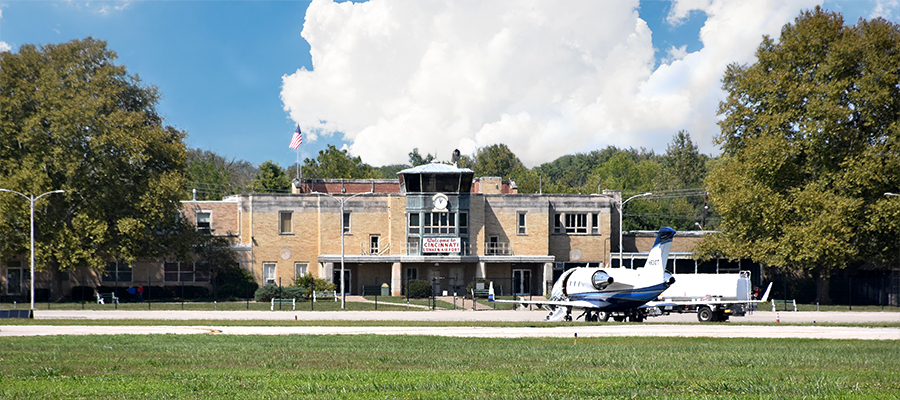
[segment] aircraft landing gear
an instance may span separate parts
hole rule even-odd
[[[643,322],[645,318],[644,319],[644,315],[641,311],[637,310],[633,310],[628,312],[628,321],[631,322]]]
[[[586,309],[577,319],[579,319],[584,316],[586,322],[607,322],[610,317],[610,313],[597,310]]]
[[[598,320],[602,322],[608,322],[610,318],[610,312],[605,312],[602,311],[598,312]]]

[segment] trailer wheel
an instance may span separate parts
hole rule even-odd
[[[698,321],[703,322],[711,322],[715,320],[715,317],[713,311],[709,307],[705,306],[698,307],[697,317],[698,315]]]

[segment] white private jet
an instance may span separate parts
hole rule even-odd
[[[700,316],[707,315],[707,321],[717,319],[709,317],[708,313],[715,313],[716,307],[722,308],[737,303],[755,303],[767,300],[771,286],[771,282],[762,300],[729,301],[703,300],[699,302],[695,301],[655,301],[665,290],[675,283],[675,277],[665,269],[675,230],[669,227],[663,227],[659,229],[657,237],[644,266],[635,269],[617,268],[613,269],[582,267],[570,269],[564,272],[552,287],[550,300],[493,300],[493,294],[488,294],[491,301],[503,303],[530,304],[548,306],[553,310],[547,317],[547,321],[572,320],[571,312],[575,308],[583,309],[585,321],[608,321],[610,317],[617,321],[641,322],[649,315],[658,315],[669,312],[663,310],[677,306],[693,306]],[[727,320],[724,308],[722,320]]]

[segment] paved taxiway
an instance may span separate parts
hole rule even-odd
[[[794,323],[861,323],[900,322],[900,313],[894,312],[873,313],[833,312],[756,312],[745,317],[731,319],[736,322],[773,322],[778,318],[782,324],[762,325],[742,325],[731,323],[703,324],[683,324],[697,321],[694,314],[672,315],[652,318],[645,324],[590,324],[576,321],[569,326],[540,327],[376,327],[306,326],[225,326],[216,324],[217,320],[375,320],[456,321],[542,321],[547,313],[543,311],[436,311],[431,312],[373,311],[308,312],[292,311],[72,311],[35,310],[35,319],[123,319],[200,320],[197,324],[190,326],[120,326],[0,325],[0,336],[77,335],[108,334],[222,334],[245,335],[332,335],[336,334],[421,335],[467,337],[573,337],[576,333],[580,337],[652,336],[656,337],[787,338],[887,340],[900,340],[900,328],[857,327],[808,325],[790,325]]]

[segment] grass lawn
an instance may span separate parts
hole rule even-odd
[[[580,398],[789,399],[793,398],[896,399],[900,389],[900,341],[713,339],[673,338],[583,338],[578,340],[554,338],[501,339],[400,336],[268,336],[152,335],[112,336],[0,337],[0,399],[25,399],[123,399],[193,398],[205,399],[282,398],[497,399],[516,398],[531,399]]]

